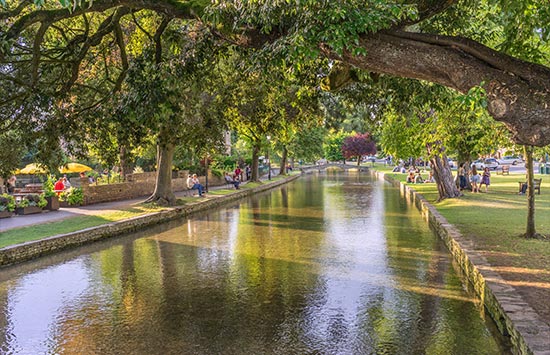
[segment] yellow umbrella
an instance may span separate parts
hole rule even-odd
[[[59,171],[64,174],[69,173],[77,173],[84,172],[92,170],[92,168],[83,164],[77,163],[68,163],[59,168]]]
[[[41,166],[40,164],[32,163],[27,165],[22,169],[17,171],[16,170],[16,174],[31,174],[29,175],[36,174],[44,174],[46,173],[46,169]]]

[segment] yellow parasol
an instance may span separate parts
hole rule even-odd
[[[16,171],[16,174],[30,174],[28,175],[37,174],[44,174],[46,173],[46,169],[39,164],[35,163],[32,163],[27,165],[22,169]]]
[[[69,173],[77,173],[84,172],[92,170],[92,168],[83,164],[77,163],[68,163],[59,168],[59,171],[64,174]]]

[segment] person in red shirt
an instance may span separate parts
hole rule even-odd
[[[59,196],[63,191],[65,187],[62,178],[59,178],[57,182],[56,182],[54,186],[54,190],[57,194]]]
[[[241,175],[242,171],[238,165],[234,172],[235,178],[240,180],[241,180]]]

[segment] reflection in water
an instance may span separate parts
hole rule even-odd
[[[499,354],[508,352],[504,342],[493,334],[492,325],[481,318],[477,300],[465,291],[442,245],[427,229],[418,212],[407,208],[396,189],[358,174],[348,173],[304,178],[290,185],[192,220],[184,220],[140,234],[62,254],[47,262],[26,264],[3,271],[0,278],[0,337],[2,354]]]

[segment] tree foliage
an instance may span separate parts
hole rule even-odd
[[[344,161],[345,159],[342,152],[342,147],[344,140],[349,134],[342,131],[337,131],[331,130],[327,136],[326,135],[325,140],[323,143],[324,156],[327,160],[332,161]]]
[[[372,155],[376,154],[376,144],[371,138],[369,133],[360,134],[362,133],[356,133],[345,138],[342,145],[342,154],[346,159],[355,158],[357,159],[358,163],[360,162],[362,157],[366,155]]]

